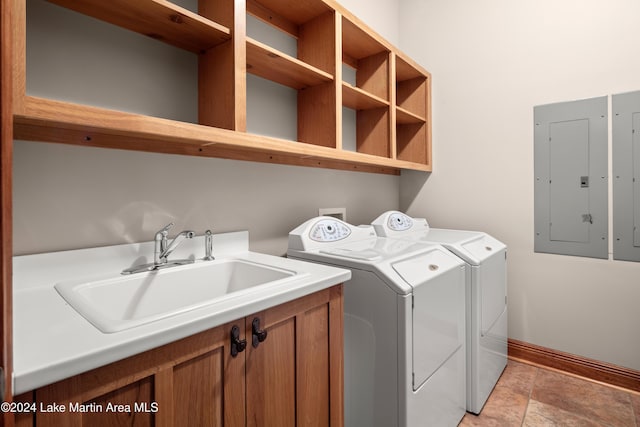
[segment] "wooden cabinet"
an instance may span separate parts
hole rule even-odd
[[[35,402],[39,411],[32,417],[22,415],[16,418],[16,426],[63,426],[343,426],[342,287],[338,285],[333,287],[146,352],[41,388],[20,396],[15,400]],[[246,348],[234,357],[231,351],[231,329],[238,326],[238,339],[246,341]],[[267,332],[262,342],[252,339],[254,330]],[[260,324],[254,329],[255,318]]]
[[[16,138],[82,145],[206,156],[372,172],[399,174],[401,169],[431,171],[431,77],[428,72],[373,31],[333,0],[198,0],[198,10],[193,12],[166,0],[115,1],[87,0],[49,0],[61,6],[108,23],[155,39],[198,56],[198,123],[189,123],[59,100],[26,95],[26,0],[9,0],[13,21],[12,43],[13,57],[13,117]],[[297,91],[297,137],[293,141],[247,133],[247,72]],[[292,55],[246,35],[247,14],[264,22],[271,28],[295,40],[296,52]],[[356,122],[355,149],[343,144],[343,108],[355,110]],[[355,71],[355,79],[349,79],[350,71]]]

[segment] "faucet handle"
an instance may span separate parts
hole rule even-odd
[[[172,222],[168,224],[163,228],[156,233],[156,236],[160,235],[165,237],[168,235],[168,231],[174,226],[174,223]]]

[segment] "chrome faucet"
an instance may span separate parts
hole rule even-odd
[[[168,230],[173,227],[174,223],[170,223],[161,230],[156,233],[155,240],[154,263],[158,265],[166,264],[168,262],[167,258],[185,238],[193,238],[195,234],[193,231],[183,231],[176,236],[172,242],[168,245]]]
[[[168,261],[168,257],[184,239],[189,239],[195,236],[194,231],[183,231],[176,236],[169,244],[168,241],[168,232],[175,224],[172,222],[156,233],[155,236],[154,262],[136,266],[123,270],[121,274],[130,274],[148,271],[152,271],[173,266],[188,264],[195,261],[191,259],[185,259]]]

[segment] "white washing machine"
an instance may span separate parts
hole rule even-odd
[[[356,227],[331,217],[317,217],[306,222],[289,233],[288,257],[352,269],[352,279],[344,284],[345,410],[345,425],[349,427],[369,427],[456,426],[464,415],[466,401],[465,330],[465,268],[463,262],[441,246],[377,237],[372,226]]]
[[[412,218],[400,212],[392,211],[383,214],[372,223],[378,236],[402,239],[409,241],[440,244],[462,259],[466,263],[467,291],[467,411],[478,414],[481,410],[507,364],[507,291],[506,268],[506,245],[485,233],[479,232],[430,228],[426,220],[422,218]]]

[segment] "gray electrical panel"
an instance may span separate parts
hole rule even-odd
[[[612,100],[613,174],[613,258],[617,260],[640,261],[640,92],[612,95]]]
[[[608,258],[608,190],[607,186],[608,166],[607,155],[608,123],[607,96],[590,99],[538,106],[534,107],[534,201],[534,225],[535,229],[534,250],[538,252],[600,258]]]

